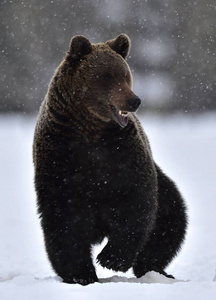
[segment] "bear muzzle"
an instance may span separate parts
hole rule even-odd
[[[134,96],[128,100],[128,104],[130,109],[130,111],[135,112],[138,108],[140,106],[141,102],[140,98],[136,96]]]

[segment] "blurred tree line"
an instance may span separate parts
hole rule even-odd
[[[216,59],[216,0],[139,0],[135,1],[113,0],[97,0],[93,1],[81,0],[19,0],[0,0],[0,31],[1,59],[0,66],[1,84],[0,112],[8,112],[19,111],[28,113],[37,111],[46,93],[49,82],[56,68],[59,64],[68,48],[70,40],[73,35],[82,34],[89,38],[91,42],[100,42],[113,38],[123,32],[130,36],[132,43],[131,53],[128,62],[133,72],[134,78],[134,89],[143,99],[143,110],[173,113],[178,111],[189,112],[201,112],[216,109],[216,77],[215,73]]]

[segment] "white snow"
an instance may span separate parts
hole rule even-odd
[[[0,242],[0,300],[15,300],[80,299],[101,299],[105,300],[116,299],[167,299],[183,300],[192,299],[215,299],[216,291],[216,161],[216,115],[212,114],[204,116],[184,118],[180,117],[158,118],[151,116],[142,117],[142,122],[149,137],[155,160],[171,178],[175,180],[187,203],[190,220],[187,238],[181,252],[166,271],[175,276],[176,280],[168,279],[158,273],[150,272],[138,280],[134,277],[131,271],[125,274],[121,273],[115,273],[97,266],[97,273],[101,282],[89,286],[71,285],[62,283],[60,278],[52,271],[45,253],[42,234],[36,212],[35,196],[33,182],[32,143],[35,118],[28,119],[17,116],[0,116]],[[94,255],[101,250],[97,247]]]

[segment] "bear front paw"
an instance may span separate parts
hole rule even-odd
[[[101,266],[116,271],[126,272],[132,265],[133,260],[129,257],[126,257],[126,255],[123,255],[123,251],[119,249],[115,251],[108,245],[101,251],[101,252],[97,257],[97,262],[100,263]]]
[[[89,273],[86,269],[86,273],[81,274],[77,275],[75,274],[71,276],[67,277],[69,276],[62,277],[64,283],[75,284],[80,284],[84,286],[90,284],[95,283],[93,282],[98,282],[98,279],[95,272],[94,271],[90,272]]]

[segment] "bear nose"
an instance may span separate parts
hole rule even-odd
[[[132,97],[132,98],[128,100],[129,107],[134,110],[137,110],[139,106],[141,103],[141,101],[139,97],[135,96]]]

